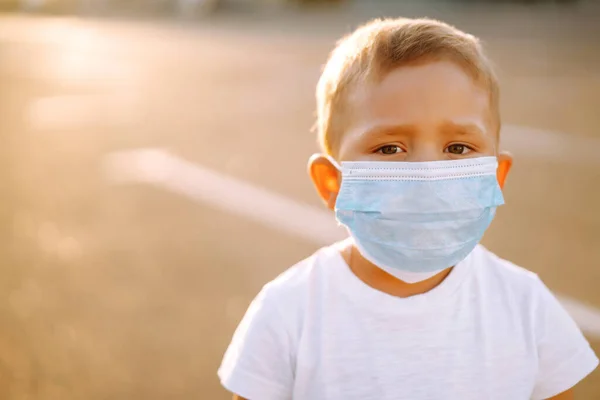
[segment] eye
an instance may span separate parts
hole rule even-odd
[[[396,145],[386,145],[379,148],[378,148],[376,152],[382,154],[387,155],[391,155],[405,151],[403,149]]]
[[[443,151],[456,155],[463,155],[467,154],[473,150],[469,147],[463,144],[451,144]]]

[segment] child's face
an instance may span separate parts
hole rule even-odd
[[[338,159],[346,161],[429,161],[455,159],[495,155],[497,138],[492,124],[488,93],[474,82],[458,65],[443,60],[415,66],[401,67],[391,72],[379,83],[356,89],[348,104],[350,119],[339,142]]]
[[[356,89],[348,103],[347,114],[351,116],[338,143],[337,154],[338,161],[434,161],[489,156],[498,156],[498,180],[501,188],[512,164],[512,157],[507,153],[497,153],[498,140],[490,109],[488,93],[457,65],[450,62],[438,61],[419,65],[399,68],[389,73],[380,83]],[[326,156],[316,155],[309,160],[309,173],[320,196],[330,208],[334,208],[341,181],[340,173]]]

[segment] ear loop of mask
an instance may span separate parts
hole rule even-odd
[[[324,156],[338,171],[340,175],[342,171],[342,169],[339,163],[329,155],[325,154]],[[332,192],[336,192],[339,190],[339,186],[338,182],[334,182],[333,183],[331,179],[328,179],[326,183],[328,189]]]
[[[496,178],[501,188],[503,187],[503,183],[504,179],[502,181],[500,178],[501,175],[506,176],[507,170],[510,166],[501,165],[499,162],[497,164],[498,166],[496,172]],[[498,162],[499,148],[500,147],[498,143],[494,143],[493,147],[494,155],[495,157]]]
[[[342,167],[341,166],[334,158],[329,155],[325,154],[324,157],[329,160],[332,165],[339,171],[341,172],[342,171]]]

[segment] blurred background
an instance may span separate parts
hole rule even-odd
[[[600,4],[594,0],[550,1],[423,1],[147,0],[0,0],[0,233],[0,400],[230,399],[230,395],[221,389],[215,373],[240,317],[262,285],[321,246],[344,236],[319,202],[305,172],[307,158],[317,150],[315,134],[310,132],[314,119],[314,89],[323,63],[337,38],[368,19],[379,16],[425,16],[441,18],[481,37],[497,66],[502,85],[503,147],[515,153],[516,161],[506,189],[506,199],[483,243],[500,255],[539,274],[582,327],[596,351],[600,351],[600,153],[600,22]],[[600,399],[600,372],[593,373],[579,388],[580,399]]]

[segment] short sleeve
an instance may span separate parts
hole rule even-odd
[[[536,322],[536,335],[538,355],[538,372],[532,398],[534,400],[548,399],[571,388],[593,371],[598,366],[598,359],[585,338],[576,324],[556,298],[541,281],[537,279],[537,305],[534,318]]]
[[[277,300],[264,288],[251,304],[235,332],[218,372],[222,385],[228,390],[238,395],[251,400],[278,400],[291,399],[291,393],[293,382],[292,357],[290,339],[283,320],[278,308]]]

